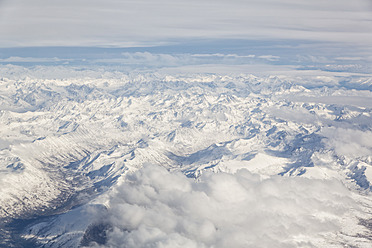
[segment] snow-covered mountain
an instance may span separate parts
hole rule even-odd
[[[1,245],[11,247],[76,247],[80,246],[127,247],[275,247],[369,247],[372,243],[372,199],[370,193],[372,186],[372,102],[371,79],[368,75],[320,76],[256,76],[249,74],[179,74],[160,72],[138,72],[134,73],[103,72],[97,77],[95,72],[51,67],[29,69],[3,66],[0,85],[0,201]],[[70,74],[50,79],[46,70],[66,71]]]

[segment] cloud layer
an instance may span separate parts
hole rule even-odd
[[[293,178],[275,176],[265,179],[256,174],[252,174],[246,170],[239,170],[235,174],[221,173],[205,173],[197,181],[186,177],[180,173],[171,173],[161,167],[148,165],[138,171],[127,176],[126,180],[113,191],[109,199],[108,214],[105,218],[113,228],[108,233],[107,247],[275,247],[295,247],[302,246],[311,247],[315,242],[324,239],[324,233],[340,231],[340,221],[354,206],[347,189],[338,181],[309,179],[299,177]]]
[[[342,1],[315,1],[270,0],[261,1],[253,0],[185,1],[180,0],[174,1],[167,0],[157,1],[144,0],[132,1],[121,1],[111,0],[103,1],[93,0],[89,1],[83,0],[50,1],[40,0],[31,1],[19,0],[5,0],[0,2],[0,31],[3,38],[0,43],[0,47],[25,46],[140,46],[156,45],[176,40],[205,38],[216,39],[228,39],[232,38],[247,39],[289,39],[354,43],[370,47],[372,30],[371,4],[368,0]]]

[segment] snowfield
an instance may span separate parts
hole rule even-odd
[[[350,73],[315,75],[293,74],[261,75],[226,73],[191,73],[160,70],[127,72],[49,66],[29,68],[1,65],[0,71],[0,246],[76,247],[80,246],[101,247],[372,247],[372,81],[370,76]]]

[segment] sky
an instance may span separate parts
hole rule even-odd
[[[0,64],[32,65],[37,64],[49,65],[82,64],[117,65],[133,67],[169,67],[191,65],[194,71],[195,65],[210,64],[267,64],[299,66],[303,69],[317,69],[331,71],[372,72],[372,0],[245,0],[124,0],[0,0]],[[214,56],[204,58],[205,54]]]
[[[354,46],[363,46],[371,49],[372,39],[372,0],[315,0],[311,1],[301,0],[163,0],[154,1],[150,0],[104,0],[0,0],[0,47],[61,46],[133,47],[162,45],[185,40],[210,39],[276,40],[301,40],[323,42],[339,42]]]

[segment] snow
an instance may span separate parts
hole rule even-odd
[[[372,182],[372,166],[368,164],[364,163],[365,169],[364,173],[366,177],[369,182]]]
[[[19,231],[22,238],[35,240],[46,247],[56,247],[68,244],[73,247],[83,242],[96,241],[107,247],[116,247],[124,244],[130,247],[152,245],[156,247],[246,247],[252,245],[292,247],[308,246],[323,247],[341,247],[345,244],[363,247],[370,243],[371,230],[367,223],[371,209],[370,193],[372,180],[372,150],[371,135],[372,111],[370,107],[371,91],[357,87],[369,81],[367,75],[359,75],[346,87],[340,85],[351,75],[306,75],[302,73],[276,74],[265,76],[230,72],[208,73],[184,73],[184,68],[129,72],[86,70],[70,67],[41,67],[29,68],[2,66],[0,70],[3,74],[0,85],[0,218],[9,224],[15,218],[35,218],[28,226]],[[94,234],[98,229],[106,235],[101,241]]]
[[[262,153],[256,153],[253,158],[248,160],[249,161],[243,160],[232,160],[222,161],[219,164],[218,169],[222,171],[227,172],[233,173],[241,169],[246,169],[251,172],[259,174],[263,176],[266,175],[273,175],[281,173],[283,171],[283,167],[291,161],[286,158],[275,157]]]

